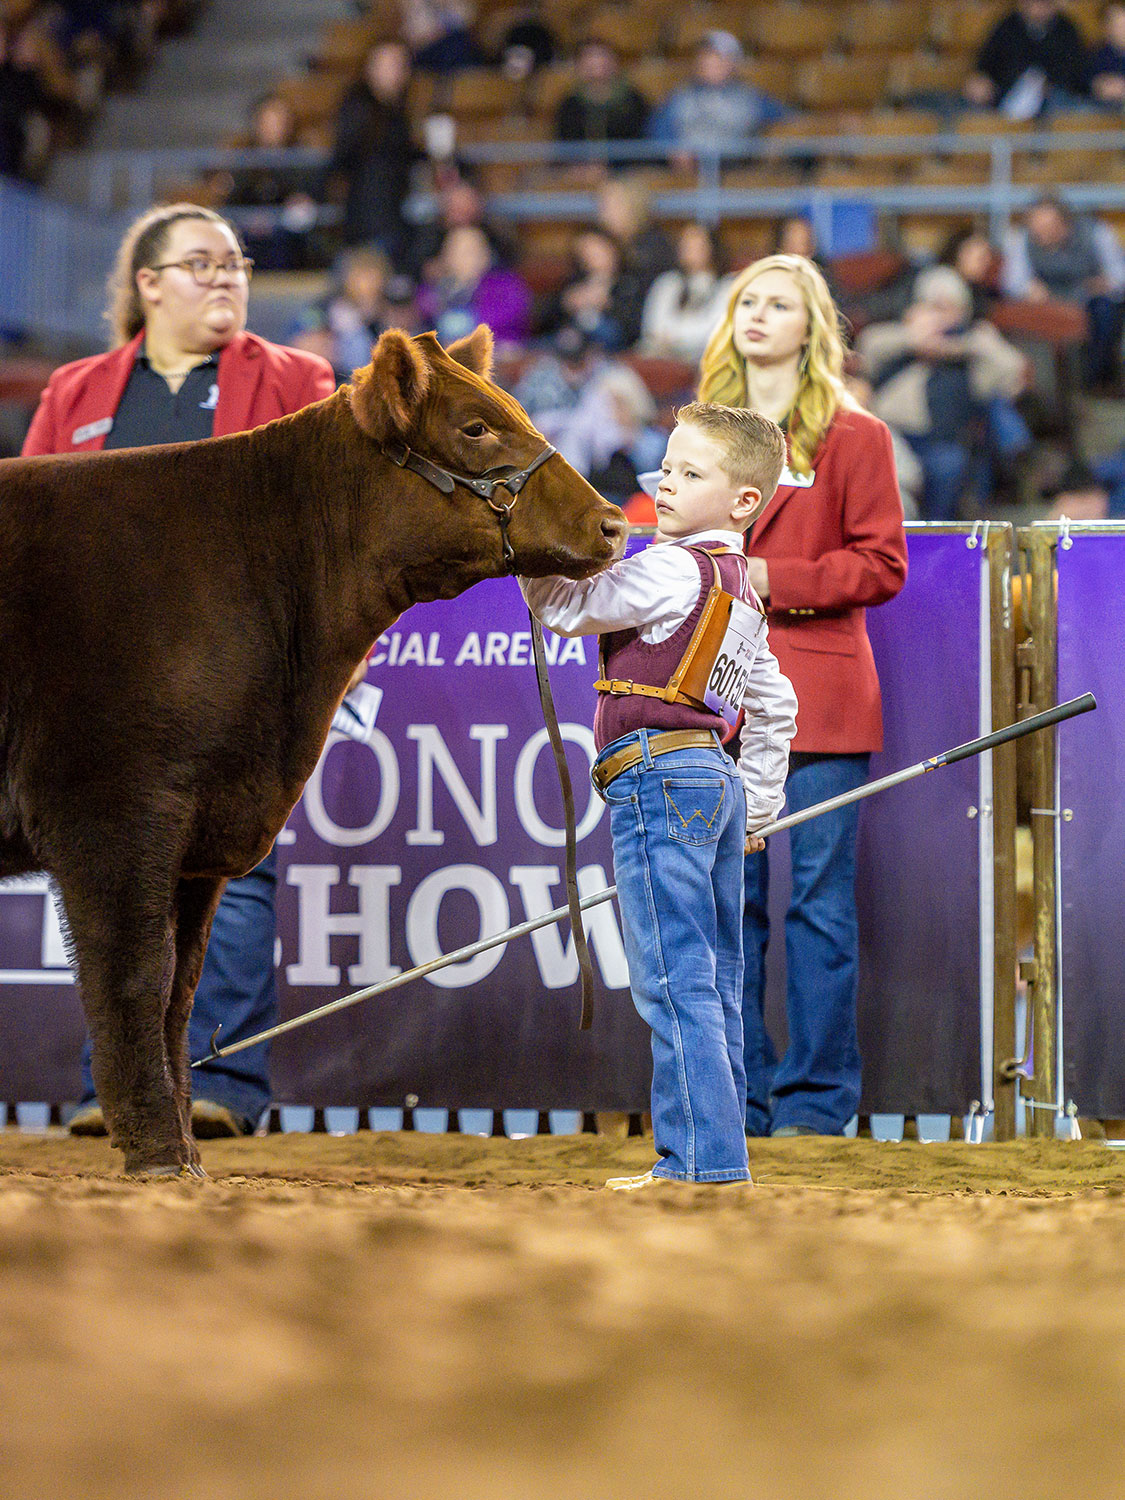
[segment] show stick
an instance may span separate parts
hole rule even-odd
[[[1095,696],[1088,693],[862,786],[853,791],[825,800],[754,831],[758,837],[766,837],[920,776],[1096,708]],[[532,919],[324,1005],[221,1049],[216,1044],[218,1029],[212,1035],[210,1053],[190,1065],[197,1068],[303,1026],[361,1002],[404,985],[454,963],[463,962],[479,954],[566,918],[570,908],[565,904],[540,917]],[[583,912],[616,896],[616,885],[582,898],[578,904]]]

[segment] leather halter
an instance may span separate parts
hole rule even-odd
[[[486,502],[497,517],[500,528],[504,561],[508,573],[515,573],[515,554],[510,542],[508,530],[515,501],[533,473],[558,452],[550,443],[523,469],[507,473],[508,465],[497,465],[476,476],[463,475],[435,463],[412,450],[404,444],[386,444],[383,449],[388,458],[397,465],[416,473],[447,495],[451,495],[458,484],[468,489]],[[513,499],[507,504],[495,500],[495,493],[498,488],[505,488]]]
[[[593,1013],[593,968],[583,924],[577,880],[576,824],[572,784],[551,691],[541,624],[529,608],[529,619],[538,690],[564,802],[567,902],[579,970],[581,990],[580,1030],[590,1028]],[[448,496],[460,484],[485,501],[496,515],[500,527],[504,561],[507,573],[515,574],[515,555],[508,534],[512,508],[531,475],[558,452],[550,443],[524,469],[504,474],[508,466],[495,466],[476,476],[462,475],[426,459],[403,444],[384,444],[384,452],[392,462],[419,475]],[[495,500],[495,490],[505,488],[513,499],[507,504]]]

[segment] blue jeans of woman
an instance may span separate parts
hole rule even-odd
[[[840,1134],[858,1106],[861,1080],[856,1018],[858,938],[854,885],[858,803],[791,828],[792,893],[786,921],[788,1047],[780,1063],[764,1022],[765,958],[769,936],[767,852],[747,855],[744,929],[745,973],[743,1004],[747,1090],[746,1126],[749,1134],[760,1137],[785,1126],[802,1126],[823,1134]],[[820,756],[794,753],[787,782],[787,812],[795,812],[860,786],[868,777],[868,755]]]
[[[253,871],[228,883],[216,912],[189,1023],[189,1050],[192,1060],[207,1054],[214,1029],[220,1025],[219,1046],[246,1038],[277,1023],[278,1004],[274,959],[276,932],[276,848]],[[268,1071],[268,1043],[262,1043],[191,1073],[193,1095],[225,1106],[252,1128],[271,1101]],[[82,1055],[83,1104],[94,1101],[95,1091],[90,1069],[91,1045],[87,1039]]]
[[[615,872],[633,1000],[652,1033],[653,1080],[651,1102],[655,1147],[660,1158],[653,1176],[699,1182],[741,1181],[749,1178],[744,1122],[745,1087],[741,1010],[742,978],[741,925],[746,804],[737,768],[720,748],[690,748],[652,757],[646,729],[607,745],[602,756],[639,741],[644,760],[615,777],[603,793],[609,808]]]

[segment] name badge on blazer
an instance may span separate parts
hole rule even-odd
[[[109,433],[112,429],[114,418],[106,417],[83,425],[75,429],[71,439],[72,445],[76,446]]]
[[[787,465],[784,466],[779,479],[779,486],[790,486],[800,488],[807,488],[812,486],[815,480],[815,470],[804,476],[794,474]]]

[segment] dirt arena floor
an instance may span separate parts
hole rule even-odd
[[[105,1144],[0,1130],[0,1494],[8,1500],[387,1500],[401,1496],[455,1500],[849,1500],[981,1500],[1115,1497],[1125,1493],[1125,1156],[1097,1143],[984,1146],[801,1140],[754,1144],[754,1188],[663,1188],[628,1197],[597,1190],[607,1174],[649,1166],[649,1143],[584,1136],[503,1140],[428,1135],[276,1136],[204,1146],[210,1182],[129,1183]]]

